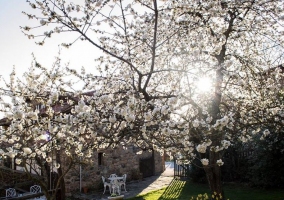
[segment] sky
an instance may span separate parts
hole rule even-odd
[[[63,34],[48,40],[47,39],[44,46],[35,45],[35,40],[28,39],[21,31],[20,26],[30,26],[35,23],[26,17],[22,12],[23,11],[30,13],[34,12],[36,10],[31,9],[28,3],[24,0],[0,0],[0,66],[0,75],[7,79],[9,78],[9,75],[12,71],[14,65],[19,78],[19,76],[26,71],[27,71],[30,66],[33,59],[32,54],[33,53],[39,63],[46,67],[50,67],[55,60],[54,58],[58,55],[59,48],[61,51],[62,64],[70,63],[70,68],[79,69],[83,66],[85,67],[87,72],[91,72],[94,65],[94,59],[96,56],[96,49],[89,44],[85,42],[78,41],[75,45],[68,49],[58,46],[62,41],[70,38],[69,43],[74,39],[69,35]]]

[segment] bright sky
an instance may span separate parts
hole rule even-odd
[[[20,26],[31,26],[33,22],[21,13],[24,11],[31,13],[31,9],[26,1],[22,0],[0,0],[0,25],[1,29],[0,34],[0,75],[4,76],[7,79],[12,70],[13,66],[15,66],[17,74],[21,74],[31,66],[32,58],[32,53],[34,53],[39,63],[46,67],[50,67],[54,60],[54,58],[57,54],[59,49],[58,44],[68,37],[66,34],[47,40],[44,46],[40,46],[36,45],[34,40],[30,40],[20,31]],[[63,65],[70,61],[70,67],[73,68],[79,69],[83,66],[86,68],[87,72],[91,72],[92,67],[94,64],[94,59],[96,56],[96,49],[89,44],[79,41],[69,49],[61,47],[62,51],[61,50]],[[72,42],[71,38],[68,42]]]

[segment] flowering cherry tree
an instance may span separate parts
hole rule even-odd
[[[62,42],[63,47],[70,48],[76,42],[88,42],[94,46],[94,52],[99,52],[93,74],[86,74],[84,69],[78,71],[71,69],[64,70],[81,80],[84,84],[80,90],[74,90],[71,83],[62,78],[57,79],[62,82],[56,90],[34,89],[34,94],[17,93],[30,98],[49,97],[43,101],[50,105],[58,101],[70,105],[70,113],[55,115],[51,108],[46,110],[47,119],[52,121],[49,130],[55,130],[55,137],[65,138],[66,134],[74,135],[74,139],[66,138],[69,149],[76,144],[76,154],[83,156],[79,143],[84,146],[90,140],[93,147],[134,144],[142,148],[153,148],[162,152],[166,150],[182,160],[200,159],[207,176],[208,183],[213,194],[212,199],[217,199],[219,194],[223,196],[220,167],[224,164],[222,156],[226,150],[238,140],[245,142],[251,140],[252,135],[260,134],[262,140],[270,134],[270,127],[280,128],[283,122],[282,67],[278,67],[281,63],[283,33],[281,28],[283,24],[283,2],[279,0],[264,1],[242,0],[196,1],[174,0],[139,0],[131,2],[120,0],[86,0],[79,3],[74,1],[50,0],[36,1],[27,1],[36,12],[23,12],[27,17],[38,22],[38,26],[34,27],[27,26],[21,27],[25,35],[42,45],[56,34],[67,34],[74,35],[74,40]],[[11,119],[21,120],[26,113],[21,107],[14,103]],[[202,92],[200,85],[205,84],[209,79],[212,83],[207,92]],[[20,123],[13,122],[4,135],[14,128],[18,129]],[[30,115],[36,119],[40,113],[30,110]],[[54,76],[46,76],[53,82],[53,78],[60,77],[57,72]],[[58,128],[58,123],[67,125]],[[61,145],[56,148],[61,149],[65,145]],[[10,91],[14,90],[11,84]],[[59,97],[65,97],[62,101]],[[26,87],[20,89],[25,91]],[[46,91],[50,91],[47,96]]]
[[[0,152],[1,156],[10,156],[16,164],[23,167],[31,179],[35,182],[40,185],[47,199],[56,199],[57,190],[61,189],[61,197],[65,199],[64,175],[73,167],[75,163],[83,162],[91,157],[95,143],[91,138],[94,137],[94,133],[89,133],[89,127],[82,126],[78,126],[79,121],[77,120],[76,116],[87,115],[87,108],[80,98],[73,93],[72,84],[70,81],[65,82],[61,81],[68,75],[60,67],[60,60],[58,57],[52,68],[48,70],[41,66],[35,61],[33,66],[25,73],[21,79],[17,77],[15,71],[10,74],[10,80],[1,82],[1,112],[5,114],[4,118],[0,121],[2,126],[0,139],[1,147]],[[57,172],[58,177],[57,182],[51,183],[52,180],[50,171]],[[29,174],[30,170],[44,178],[43,179]],[[55,189],[52,194],[47,191],[51,189]],[[74,112],[77,114],[72,118]],[[53,188],[48,188],[54,184]]]

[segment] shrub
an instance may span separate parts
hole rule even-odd
[[[204,169],[199,166],[202,166],[201,162],[200,161],[200,160],[195,159],[192,163],[190,167],[189,174],[189,176],[193,182],[198,183],[207,183],[206,175]]]
[[[283,133],[273,133],[264,140],[259,140],[256,144],[254,153],[251,157],[249,161],[250,165],[248,169],[248,174],[251,185],[260,187],[271,188],[284,188],[284,140]]]

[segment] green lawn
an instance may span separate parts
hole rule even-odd
[[[193,183],[189,181],[173,180],[171,184],[166,188],[148,193],[144,195],[138,196],[134,198],[128,200],[190,200],[192,196],[196,200],[197,195],[207,193],[209,194],[209,190],[207,185]],[[226,197],[226,199],[235,200],[284,200],[284,190],[273,190],[255,189],[234,185],[225,185],[224,189]]]

